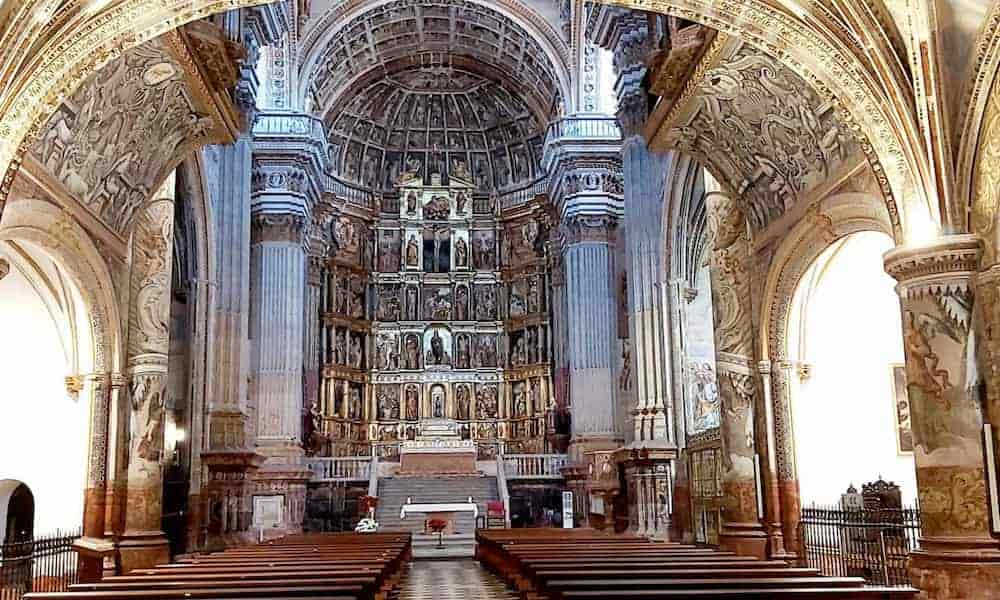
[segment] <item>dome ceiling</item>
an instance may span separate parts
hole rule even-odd
[[[419,170],[428,182],[432,173],[441,173],[446,183],[451,175],[473,180],[482,192],[511,187],[538,177],[545,127],[522,97],[502,84],[476,73],[450,65],[429,65],[396,73],[368,85],[341,109],[329,114],[328,123],[336,173],[346,179],[373,189],[392,190],[402,172]]]
[[[304,73],[306,97],[319,114],[325,115],[340,108],[352,92],[395,72],[433,63],[461,64],[468,70],[505,83],[508,89],[519,95],[540,118],[548,117],[557,105],[566,85],[565,44],[547,22],[529,9],[502,11],[498,8],[511,2],[498,2],[487,5],[461,0],[395,0],[349,15],[350,6],[363,7],[365,3],[346,3],[343,14],[334,10],[329,22],[317,25],[325,32],[311,41]]]

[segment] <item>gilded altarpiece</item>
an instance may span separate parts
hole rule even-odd
[[[325,348],[321,401],[313,420],[320,421],[325,453],[342,456],[367,456],[373,452],[384,460],[397,460],[402,444],[428,436],[428,426],[444,423],[475,444],[479,459],[490,460],[500,452],[544,453],[552,419],[551,324],[543,226],[530,210],[502,219],[493,199],[476,191],[475,183],[453,173],[446,184],[436,174],[427,186],[417,172],[403,175],[397,193],[383,199],[377,219],[369,223],[342,218],[334,225],[335,250],[328,266],[323,320]]]

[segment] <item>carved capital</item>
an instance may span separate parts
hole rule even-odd
[[[578,215],[567,219],[563,222],[564,236],[567,245],[571,245],[590,242],[613,244],[615,240],[615,234],[617,227],[617,218],[607,215],[596,216],[586,215]]]
[[[938,296],[953,293],[970,293],[974,275],[978,271],[982,250],[981,239],[975,235],[956,235],[943,237],[928,245],[917,247],[903,247],[891,251],[885,255],[885,267],[887,272],[899,282],[897,289],[903,299],[917,298],[925,295]]]
[[[300,215],[260,214],[253,216],[251,226],[252,244],[275,242],[281,242],[302,244],[305,240],[306,228],[306,218]]]

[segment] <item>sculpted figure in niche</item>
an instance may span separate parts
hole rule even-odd
[[[405,393],[406,419],[410,420],[419,420],[419,390],[417,385],[411,385],[406,386]]]
[[[347,315],[348,313],[348,308],[349,280],[345,277],[340,277],[337,282],[336,301],[336,312],[340,314]]]
[[[459,321],[465,321],[469,320],[469,296],[468,287],[463,285],[456,286],[455,299],[455,319]]]
[[[357,279],[352,279],[351,285],[352,287],[352,298],[350,316],[357,319],[363,318],[365,314],[365,282],[359,278]]]
[[[480,418],[494,419],[498,417],[498,387],[494,384],[488,384],[478,387],[476,394],[477,408],[477,413]]]
[[[463,269],[467,268],[469,264],[469,252],[468,245],[464,238],[458,237],[455,243],[455,260],[456,268]]]
[[[405,345],[404,366],[405,370],[420,370],[420,342],[415,334],[406,335]]]
[[[400,261],[398,241],[397,237],[391,233],[385,233],[380,247],[380,271],[385,272],[395,272],[399,270],[400,265]]]
[[[527,310],[531,314],[535,314],[541,312],[541,295],[538,277],[531,277],[528,281]]]
[[[401,310],[399,294],[399,288],[392,286],[383,286],[379,288],[378,299],[378,319],[382,321],[399,321],[401,314]]]
[[[350,393],[350,399],[348,409],[350,419],[354,420],[361,419],[362,413],[361,389],[357,387],[352,387]]]
[[[456,345],[456,366],[460,369],[466,369],[470,368],[470,360],[471,356],[470,349],[470,339],[468,334],[462,334],[457,336]]]
[[[527,364],[534,364],[538,362],[537,350],[538,350],[535,329],[530,329],[526,332],[527,360]]]
[[[528,407],[525,389],[525,385],[523,382],[519,382],[514,385],[513,392],[513,398],[515,410],[515,415],[518,417],[526,417],[528,413]]]
[[[418,201],[416,193],[411,191],[407,196],[406,201],[406,206],[407,214],[412,216],[416,214],[418,206],[417,207]]]
[[[470,420],[470,415],[471,393],[467,384],[458,384],[456,387],[456,397],[455,401],[456,405],[457,419],[461,421],[466,421]]]
[[[493,271],[495,267],[494,252],[494,243],[491,235],[487,234],[481,234],[475,238],[474,256],[475,268],[479,270]]]
[[[356,369],[361,369],[363,365],[363,354],[361,342],[361,335],[357,336],[353,336],[351,344],[350,355],[351,366]]]
[[[424,313],[426,319],[435,320],[450,320],[452,311],[451,294],[451,289],[440,287],[442,288],[425,288],[425,308]]]
[[[517,339],[510,356],[510,363],[512,367],[526,366],[528,358],[525,335],[521,335]]]
[[[415,321],[419,320],[419,312],[418,291],[415,286],[408,286],[406,290],[407,300],[407,320],[411,321]]]
[[[431,401],[432,417],[436,419],[444,419],[446,411],[445,402],[445,391],[443,387],[439,385],[435,385],[431,391]]]
[[[496,320],[496,298],[493,286],[477,286],[475,293],[477,319],[485,321]]]
[[[540,414],[544,412],[545,408],[543,405],[541,390],[541,383],[540,379],[536,378],[530,381],[530,388],[531,404],[535,413]]]
[[[426,360],[427,365],[442,366],[446,366],[451,364],[451,358],[445,348],[444,341],[439,331],[435,330],[430,342],[430,348],[427,353]]]
[[[460,215],[465,215],[466,209],[468,202],[468,196],[465,192],[460,192],[456,198],[456,213]],[[464,165],[464,161],[462,164]]]
[[[412,233],[407,243],[406,254],[406,263],[407,267],[417,268],[419,267],[420,243],[416,235]]]
[[[379,420],[394,420],[398,419],[398,390],[392,390],[387,386],[380,386],[378,389],[378,396],[377,400],[379,416]]]
[[[450,212],[450,199],[446,196],[439,195],[433,197],[424,207],[424,215],[426,219],[438,221],[448,219]]]
[[[522,317],[527,314],[527,304],[526,293],[524,289],[524,280],[519,280],[512,283],[510,288],[509,309],[509,314],[511,318]]]
[[[494,336],[488,335],[480,335],[478,339],[476,354],[476,361],[478,367],[492,368],[497,366],[497,361],[496,342]]]
[[[339,333],[335,333],[335,339],[334,362],[339,365],[347,365],[347,351],[346,347],[347,341],[346,342],[347,332]]]

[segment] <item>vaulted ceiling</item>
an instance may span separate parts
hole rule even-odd
[[[436,171],[447,179],[454,174],[473,179],[480,190],[502,189],[533,178],[539,174],[544,131],[544,124],[528,107],[523,98],[513,93],[500,83],[468,71],[445,65],[437,65],[403,71],[376,81],[357,93],[344,108],[328,115],[331,145],[334,149],[334,169],[344,178],[373,189],[392,190],[404,170],[419,170],[427,178]]]
[[[569,86],[566,71],[567,50],[561,37],[544,18],[516,1],[477,3],[464,0],[393,0],[364,10],[334,12],[310,34],[311,46],[306,48],[303,77],[307,97],[318,114],[326,114],[341,107],[355,91],[395,73],[432,64],[451,64],[501,83],[514,94],[523,97],[525,102],[540,119],[552,113]],[[501,10],[505,5],[514,5],[515,10]],[[375,4],[354,2],[357,7]]]

